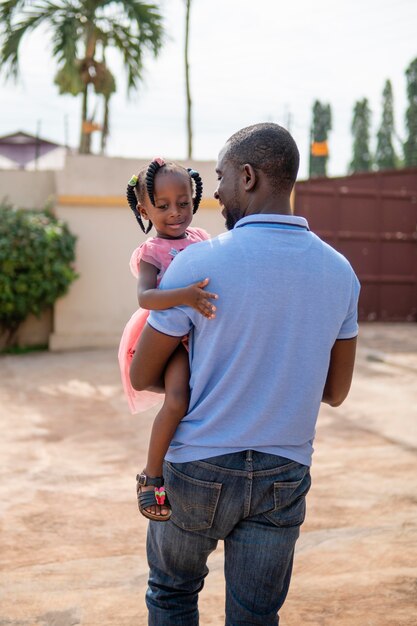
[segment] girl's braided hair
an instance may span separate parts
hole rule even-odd
[[[160,168],[167,164],[161,159],[157,158],[152,161],[148,167],[141,170],[138,176],[133,175],[128,184],[126,194],[129,206],[133,212],[138,223],[141,229],[145,234],[149,233],[152,227],[152,222],[149,220],[148,224],[145,228],[140,212],[137,208],[138,201],[143,202],[145,197],[144,188],[145,187],[152,205],[155,206],[154,193],[154,182],[156,174]],[[193,198],[193,214],[195,214],[199,206],[202,197],[203,185],[202,180],[198,172],[190,168],[185,169],[194,183],[195,194]]]
[[[135,189],[138,185],[139,177],[136,175],[132,175],[132,176],[128,183],[126,193],[127,201],[129,206],[134,214],[137,221],[140,227],[144,234],[148,234],[152,227],[152,223],[149,221],[148,225],[145,227],[141,217],[140,212],[137,207],[138,199],[135,193]]]

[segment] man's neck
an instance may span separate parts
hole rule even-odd
[[[246,216],[257,214],[271,214],[292,215],[293,213],[289,197],[275,196],[262,199],[260,198],[256,199],[248,205],[245,215]]]

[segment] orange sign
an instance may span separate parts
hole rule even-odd
[[[88,120],[84,120],[82,124],[82,130],[84,134],[90,134],[95,131],[102,130],[102,129],[101,125]]]
[[[320,157],[325,157],[329,155],[329,153],[327,141],[322,141],[324,142],[313,142],[311,146],[311,153],[313,156]]]

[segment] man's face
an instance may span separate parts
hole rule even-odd
[[[227,143],[219,154],[218,161],[216,167],[216,171],[219,183],[216,190],[214,196],[219,202],[222,210],[222,214],[225,219],[226,229],[231,230],[237,222],[244,216],[241,207],[241,203],[239,200],[239,182],[238,173],[235,167],[227,157],[228,147]]]

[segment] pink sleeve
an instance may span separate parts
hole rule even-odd
[[[193,229],[195,233],[200,239],[202,241],[210,239],[210,235],[203,229],[201,228],[193,227]]]
[[[152,239],[146,241],[137,248],[133,252],[129,263],[131,271],[135,278],[137,278],[139,273],[139,264],[141,260],[143,260],[155,266],[159,270],[161,270],[161,263],[158,257],[159,255],[158,248],[152,240]]]

